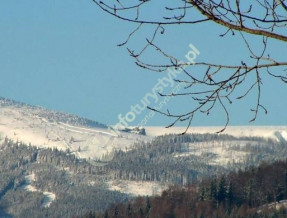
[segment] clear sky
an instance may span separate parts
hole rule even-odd
[[[157,73],[144,70],[136,66],[133,59],[129,56],[125,48],[115,46],[124,41],[134,26],[118,20],[101,11],[92,1],[66,0],[38,0],[20,1],[0,1],[0,95],[4,97],[57,110],[75,114],[95,120],[110,125],[117,123],[119,114],[124,115],[130,111],[132,106],[138,104],[145,95],[152,90],[159,78],[163,78],[167,73]],[[189,49],[188,45],[192,43],[200,52],[197,61],[203,61],[209,60],[221,62],[228,60],[238,64],[246,55],[244,46],[233,37],[219,38],[218,35],[225,32],[210,23],[186,28],[182,26],[167,29],[161,43],[165,44],[168,50],[180,57],[184,58]],[[263,78],[264,87],[262,91],[263,97],[262,101],[269,111],[268,116],[261,113],[254,125],[287,125],[287,117],[286,113],[287,103],[287,86],[270,79]],[[254,99],[251,95],[246,101],[234,103],[230,108],[231,112],[231,125],[247,125],[252,116],[249,110]],[[193,125],[211,126],[224,124],[224,118],[220,112],[216,112],[212,117],[200,116],[196,117]],[[175,111],[184,111],[190,107],[188,98],[180,101],[169,101],[167,106]],[[172,120],[157,114],[150,118],[145,125],[167,125]],[[286,58],[287,46],[274,42],[273,47],[274,54],[282,59]],[[146,110],[137,115],[132,125],[139,123],[150,112]],[[138,32],[139,38],[145,39],[145,33],[150,33],[144,31]],[[133,39],[130,46],[137,45],[138,41]],[[157,55],[151,55],[151,60],[157,60]]]

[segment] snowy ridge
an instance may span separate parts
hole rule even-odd
[[[15,141],[20,141],[27,144],[31,144],[43,148],[47,147],[68,150],[81,158],[99,159],[108,153],[112,152],[115,149],[120,149],[124,150],[132,145],[137,141],[146,141],[151,139],[148,137],[128,133],[122,133],[118,134],[110,130],[104,126],[92,127],[83,124],[86,119],[72,115],[68,115],[51,111],[38,107],[34,107],[23,104],[11,103],[9,100],[9,104],[5,101],[0,99],[0,136],[2,140],[6,137]],[[96,122],[90,121],[90,123],[98,123]]]
[[[226,134],[231,135],[237,137],[259,137],[270,138],[274,139],[278,141],[282,140],[287,141],[287,126],[228,126],[227,129],[221,134]],[[158,127],[145,127],[147,135],[152,136],[158,136],[168,134],[179,134],[185,131],[186,127],[174,127],[170,128]],[[197,133],[201,134],[210,133],[215,133],[220,130],[222,129],[222,127],[216,126],[212,127],[190,127],[187,132],[188,133]]]
[[[28,114],[36,116],[41,118],[44,120],[52,122],[61,122],[76,125],[86,126],[94,128],[94,127],[107,128],[107,126],[98,122],[84,118],[71,114],[49,110],[39,106],[33,106],[23,103],[18,102],[0,97],[0,108],[11,107],[18,108],[26,111]]]
[[[30,106],[25,104],[5,99],[0,97],[0,137],[2,140],[6,137],[15,141],[20,141],[29,144],[44,148],[44,147],[57,148],[63,150],[68,150],[81,158],[101,159],[116,150],[120,149],[124,151],[130,149],[135,142],[148,141],[152,140],[156,136],[167,134],[178,134],[184,131],[186,127],[175,127],[171,128],[157,127],[145,127],[147,136],[138,135],[127,132],[115,132],[106,127],[106,126],[95,121],[91,121],[74,115],[52,111],[39,107]],[[287,126],[229,126],[222,134],[229,134],[238,137],[246,136],[251,137],[255,136],[260,137],[271,138],[281,142],[287,142]],[[214,133],[221,129],[221,127],[190,127],[187,133]]]

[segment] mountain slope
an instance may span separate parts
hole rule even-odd
[[[287,126],[228,126],[227,129],[221,134],[226,134],[231,135],[237,137],[259,137],[270,138],[274,139],[278,141],[282,141],[286,142],[287,140]],[[149,126],[151,127],[145,127],[147,135],[152,136],[159,136],[167,134],[179,134],[185,131],[186,127],[175,127],[171,128],[155,127]],[[196,133],[203,134],[210,133],[210,134],[218,132],[218,131],[222,128],[218,126],[215,126],[211,127],[190,127],[187,132],[188,133]]]
[[[2,140],[6,137],[15,141],[19,141],[41,147],[49,147],[64,150],[68,149],[79,157],[84,158],[98,159],[107,153],[109,153],[114,149],[125,149],[137,141],[148,140],[148,137],[122,132],[119,134],[108,129],[105,125],[83,118],[73,115],[52,111],[39,107],[31,106],[6,99],[0,97],[0,134]]]
[[[145,127],[147,136],[138,135],[128,132],[116,132],[109,129],[106,125],[70,114],[48,110],[44,108],[29,105],[0,97],[0,138],[4,139],[6,137],[16,142],[20,141],[27,144],[31,144],[40,147],[46,147],[57,148],[63,150],[68,150],[80,158],[90,158],[96,160],[105,157],[107,161],[111,159],[111,155],[106,154],[113,154],[113,150],[119,150],[126,151],[130,149],[133,144],[144,141],[147,142],[160,135],[169,134],[180,133],[184,131],[185,127],[163,128],[165,127]],[[270,126],[266,127],[262,126],[235,127],[229,126],[223,134],[227,134],[238,137],[262,137],[274,139],[282,143],[286,143],[287,137],[287,126]],[[214,133],[220,129],[220,127],[191,127],[187,133]]]
[[[287,211],[286,201],[287,197],[287,160],[283,161],[278,161],[271,164],[264,163],[257,167],[252,167],[244,171],[232,172],[226,175],[217,175],[212,178],[204,180],[197,184],[192,184],[187,187],[172,187],[161,194],[161,196],[156,196],[148,198],[139,197],[130,201],[125,204],[117,204],[112,206],[105,213],[99,214],[90,212],[86,217],[92,218],[96,217],[100,218],[105,217],[159,217],[224,217],[228,218],[243,217],[286,217]]]

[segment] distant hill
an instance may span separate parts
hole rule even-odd
[[[174,186],[163,192],[160,196],[148,197],[139,197],[131,200],[123,205],[123,203],[112,205],[110,209],[101,214],[91,212],[82,217],[96,218],[111,217],[109,218],[148,217],[177,217],[181,218],[186,217],[224,217],[228,218],[263,217],[286,217],[287,211],[287,160],[277,162],[270,164],[264,163],[257,167],[252,167],[244,171],[233,172],[227,175],[217,175],[212,178],[204,180],[197,184],[192,184],[187,187],[182,187]]]
[[[83,215],[91,211],[102,212],[113,204],[122,203],[137,196],[163,196],[170,191],[165,191],[170,185],[177,185],[182,190],[218,176],[232,171],[239,172],[252,166],[257,166],[263,162],[273,162],[287,158],[287,144],[281,141],[260,137],[236,137],[224,134],[188,134],[179,136],[171,134],[153,138],[149,141],[138,141],[130,146],[104,153],[101,159],[82,159],[78,158],[82,153],[82,148],[76,151],[71,149],[61,150],[56,147],[51,148],[27,145],[18,141],[14,142],[5,137],[0,145],[0,214],[7,217],[57,217],[70,217]],[[272,200],[268,200],[263,203],[269,207]],[[58,132],[64,126],[57,124]],[[72,147],[77,138],[75,138],[70,142]],[[145,197],[138,201],[146,202]],[[75,129],[68,125],[70,131]],[[209,191],[204,189],[204,193]],[[258,210],[262,210],[261,206]]]
[[[113,196],[115,192],[121,196],[158,195],[170,185],[187,186],[192,183],[199,182],[204,178],[259,165],[263,161],[272,162],[286,158],[287,154],[287,146],[286,137],[287,127],[283,126],[267,127],[256,126],[244,127],[228,127],[224,133],[218,134],[212,134],[220,129],[219,127],[192,127],[186,135],[177,135],[184,130],[184,127],[167,128],[161,127],[146,127],[144,132],[147,135],[138,135],[143,130],[134,126],[118,131],[113,131],[103,124],[73,115],[49,110],[41,107],[32,106],[3,98],[0,98],[0,142],[3,146],[1,160],[3,166],[10,166],[0,174],[3,178],[14,173],[18,173],[14,178],[21,179],[26,191],[37,189],[42,197],[47,197],[43,201],[48,203],[57,201],[59,195],[64,199],[62,191],[57,188],[58,180],[90,187],[84,190],[88,193],[90,189],[98,188]],[[13,179],[7,177],[10,182],[3,186],[3,196],[12,187]],[[73,202],[78,196],[82,197],[78,191],[82,187],[77,187],[73,192]],[[33,184],[45,175],[38,186]],[[71,186],[62,185],[63,190]],[[111,197],[109,203],[118,198]],[[5,156],[8,150],[10,155]],[[24,169],[18,172],[19,167]],[[8,149],[7,144],[12,144]]]
[[[150,139],[147,137],[138,135],[134,133],[115,131],[110,130],[106,125],[84,118],[75,115],[49,110],[36,106],[31,106],[26,104],[3,98],[0,98],[0,136],[2,140],[6,137],[16,142],[18,141],[41,147],[57,148],[63,150],[68,149],[73,152],[79,157],[82,158],[101,159],[103,155],[117,149],[129,147],[137,141],[148,140]]]
[[[3,108],[7,107],[12,108],[16,108],[24,110],[32,115],[48,120],[50,122],[60,122],[72,125],[78,126],[82,126],[94,128],[106,128],[108,127],[104,124],[88,119],[71,114],[49,110],[39,106],[34,106],[19,102],[12,100],[6,98],[0,97],[0,107]]]

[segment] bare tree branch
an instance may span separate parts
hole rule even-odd
[[[185,79],[174,79],[175,83],[183,85],[184,89],[176,93],[157,93],[162,97],[192,98],[192,108],[187,112],[179,114],[175,112],[157,110],[156,108],[148,107],[148,108],[173,120],[167,129],[181,122],[186,122],[187,127],[183,134],[188,130],[196,114],[200,113],[208,115],[214,111],[215,107],[220,108],[225,115],[226,121],[222,129],[218,133],[223,132],[230,122],[229,105],[236,101],[243,100],[251,93],[256,94],[255,106],[251,108],[253,116],[250,122],[255,121],[258,117],[259,112],[267,113],[267,109],[261,103],[263,86],[262,81],[263,76],[267,75],[287,84],[287,61],[270,56],[267,52],[271,42],[277,41],[286,46],[287,38],[286,32],[287,20],[287,6],[285,0],[252,0],[248,1],[232,0],[186,0],[167,2],[163,5],[155,0],[124,0],[120,2],[116,0],[92,0],[96,5],[109,14],[123,21],[137,24],[134,30],[128,35],[127,40],[120,44],[120,46],[128,45],[131,38],[135,37],[135,33],[145,26],[150,26],[154,29],[151,37],[146,37],[146,43],[137,53],[132,48],[127,48],[130,55],[139,67],[157,72],[163,72],[169,69],[181,71]],[[199,25],[208,22],[224,27],[224,33],[219,36],[224,38],[229,34],[237,34],[247,49],[249,59],[245,61],[241,60],[241,64],[215,63],[204,61],[193,63],[192,70],[188,68],[192,63],[182,61],[169,53],[161,46],[157,46],[157,34],[164,34],[167,27],[175,25],[185,25],[189,29],[195,24]],[[146,58],[147,50],[153,51],[166,62],[159,62]],[[154,8],[161,12],[159,16],[150,16],[149,9]],[[253,48],[251,37],[261,44],[261,47]]]

